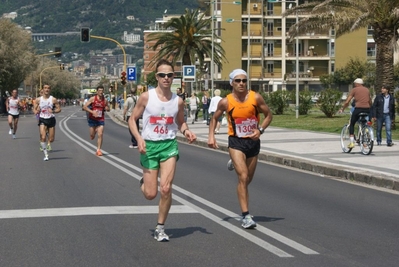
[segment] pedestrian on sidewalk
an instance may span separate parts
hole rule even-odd
[[[204,94],[201,100],[202,104],[203,114],[203,123],[208,123],[208,119],[209,115],[208,111],[210,102],[210,98],[209,97],[208,92],[204,92]]]
[[[196,116],[198,108],[199,100],[195,93],[192,93],[191,97],[189,99],[190,117],[192,120],[192,124],[194,124],[196,120]]]
[[[342,108],[337,112],[341,114],[350,103],[353,98],[355,99],[355,108],[351,116],[350,125],[349,124],[350,143],[347,148],[354,148],[355,144],[354,137],[354,126],[359,119],[359,113],[370,113],[370,109],[372,104],[372,102],[370,94],[369,89],[363,86],[363,81],[360,77],[354,80],[354,88],[350,92],[346,100],[342,106]]]
[[[162,59],[157,63],[155,71],[158,84],[156,88],[140,95],[137,103],[129,120],[129,127],[137,141],[140,154],[140,161],[143,168],[143,176],[140,182],[140,187],[146,199],[151,200],[157,196],[158,190],[158,177],[160,177],[159,187],[161,196],[159,202],[158,222],[154,232],[154,239],[160,242],[169,240],[169,236],[165,232],[164,226],[172,203],[172,185],[175,174],[176,164],[179,158],[179,153],[176,135],[179,130],[187,139],[190,144],[196,140],[196,135],[190,131],[186,122],[184,122],[184,110],[185,104],[182,98],[171,92],[171,86],[175,75],[173,66],[169,61]],[[135,121],[141,116],[143,117],[142,124],[142,131],[141,136]]]
[[[20,99],[18,95],[18,91],[17,89],[13,89],[11,93],[11,96],[7,99],[5,103],[7,112],[8,112],[8,123],[10,128],[9,133],[13,137],[11,138],[16,139],[16,134],[18,126],[19,116],[19,112],[21,104]]]
[[[230,157],[235,169],[238,179],[237,191],[238,199],[242,214],[242,222],[241,226],[246,229],[255,228],[256,224],[249,212],[249,194],[248,187],[253,179],[257,164],[260,147],[260,137],[272,121],[272,113],[262,97],[258,92],[247,90],[247,73],[241,69],[236,69],[231,72],[229,76],[231,84],[233,88],[232,92],[220,101],[212,117],[209,129],[208,146],[211,148],[218,148],[214,133],[218,119],[222,116],[223,112],[226,112],[228,124],[228,144]],[[260,113],[264,114],[264,119],[260,122]]]
[[[214,92],[214,97],[212,97],[210,103],[209,108],[210,118],[212,119],[213,116],[217,109],[219,101],[222,100],[222,97],[220,96],[221,92],[218,88]],[[215,132],[217,134],[219,134],[221,124],[223,117],[224,116],[220,116],[217,121],[216,123]],[[208,124],[209,126],[209,123]]]
[[[85,111],[89,112],[89,120],[88,120],[90,139],[93,140],[94,138],[97,133],[97,145],[96,156],[103,156],[101,149],[103,141],[103,134],[105,122],[105,111],[110,111],[109,103],[104,96],[104,87],[101,85],[97,87],[97,94],[89,99],[84,106]],[[91,104],[91,109],[88,108]]]
[[[137,91],[137,89],[136,88],[132,88],[128,97],[124,106],[123,116],[127,123],[129,120],[129,119],[131,116],[133,109],[136,105],[138,100]],[[131,131],[130,128],[128,128],[130,136],[131,136],[131,143],[129,146],[129,148],[137,148],[137,141]],[[139,122],[140,118],[135,121],[135,122],[138,129],[139,129]]]
[[[51,88],[49,84],[44,84],[42,96],[36,99],[34,103],[34,113],[39,115],[39,119],[38,123],[40,136],[40,144],[43,152],[45,156],[44,161],[49,161],[48,151],[51,150],[51,146],[48,145],[53,142],[55,138],[55,131],[56,121],[54,113],[58,113],[62,111],[59,103],[57,99],[50,94]]]
[[[381,94],[378,94],[374,100],[372,112],[373,121],[377,121],[377,145],[381,145],[382,135],[381,136],[383,123],[385,123],[387,146],[390,147],[393,145],[391,131],[392,122],[395,118],[395,101],[394,96],[390,94],[388,86],[383,85],[381,89]]]

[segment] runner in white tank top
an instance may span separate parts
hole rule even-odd
[[[140,186],[145,198],[150,200],[155,198],[158,193],[158,175],[160,175],[160,193],[158,222],[154,232],[154,238],[158,241],[168,241],[169,237],[164,230],[164,224],[168,215],[172,200],[172,186],[177,162],[179,154],[176,136],[177,131],[180,130],[190,143],[196,140],[195,134],[190,131],[184,119],[184,101],[171,91],[171,87],[174,75],[174,69],[171,63],[165,60],[161,60],[157,63],[156,70],[156,78],[159,84],[156,88],[144,93],[140,95],[132,114],[128,122],[130,129],[137,141],[138,150],[141,154],[140,161],[143,168],[143,177],[140,181]],[[143,114],[143,127],[141,136],[135,122]]]
[[[7,99],[6,104],[6,109],[8,113],[8,123],[10,128],[9,133],[13,137],[11,138],[16,139],[16,134],[18,126],[19,116],[20,98],[19,100],[18,93],[18,89],[13,89],[12,92],[11,96]]]
[[[46,84],[43,87],[43,94],[40,98],[35,100],[34,107],[34,111],[37,116],[38,113],[39,117],[38,126],[39,126],[40,142],[41,148],[45,156],[43,161],[49,161],[48,152],[52,150],[50,143],[54,142],[55,136],[55,129],[56,121],[54,113],[58,113],[62,110],[56,98],[50,95],[51,90],[50,85]],[[48,139],[49,142],[47,142],[47,137]]]

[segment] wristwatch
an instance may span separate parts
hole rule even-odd
[[[261,135],[262,134],[263,134],[265,130],[264,128],[260,127],[258,129]]]

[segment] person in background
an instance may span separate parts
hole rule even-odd
[[[126,121],[127,122],[128,122],[133,110],[136,105],[138,100],[138,96],[136,95],[137,91],[136,88],[132,88],[130,92],[130,94],[126,100],[124,107],[123,115]],[[131,145],[129,145],[129,148],[137,148],[137,141],[131,131],[129,127],[128,129],[131,137]],[[137,129],[139,129],[139,119],[138,119],[135,121]]]
[[[391,131],[392,122],[395,118],[395,101],[394,96],[389,93],[389,87],[384,85],[383,85],[381,89],[381,94],[379,94],[375,97],[372,110],[372,117],[374,121],[377,121],[377,146],[381,145],[382,137],[381,132],[382,134],[382,128],[384,122],[385,124],[387,146],[389,147],[393,146]]]
[[[178,144],[176,138],[177,131],[180,131],[190,144],[196,140],[196,135],[189,128],[186,122],[184,122],[184,100],[171,92],[171,87],[174,75],[174,67],[169,61],[162,59],[157,64],[155,70],[158,83],[156,88],[141,94],[130,118],[128,123],[131,130],[137,141],[140,154],[140,161],[143,168],[143,176],[140,182],[140,187],[146,199],[151,200],[157,196],[158,190],[158,176],[160,180],[159,185],[161,196],[159,202],[159,206],[158,221],[154,231],[154,239],[160,242],[165,241],[169,241],[169,237],[165,232],[164,226],[172,203],[172,186],[175,174],[176,164],[179,158]],[[142,123],[143,125],[141,135],[135,121],[142,116],[143,118]]]
[[[208,95],[208,92],[204,92],[204,94],[201,100],[202,104],[203,114],[203,123],[208,123],[208,119],[209,115],[208,112],[210,101],[210,99]]]
[[[39,114],[39,118],[38,122],[40,137],[40,142],[42,150],[45,156],[44,161],[49,161],[48,152],[52,147],[48,145],[50,144],[45,142],[48,137],[48,142],[52,143],[55,138],[55,131],[56,121],[54,113],[58,113],[62,111],[59,103],[56,98],[50,95],[51,87],[47,84],[43,84],[43,90],[42,95],[35,101],[34,106],[34,110],[35,114]]]
[[[242,222],[241,226],[245,229],[255,228],[256,224],[249,212],[249,194],[248,185],[252,182],[258,161],[258,155],[260,151],[260,137],[272,121],[272,114],[269,108],[266,104],[262,96],[258,93],[247,89],[247,73],[241,69],[235,69],[229,74],[230,82],[233,88],[232,92],[220,101],[212,117],[209,129],[208,144],[209,148],[218,148],[214,133],[219,118],[226,112],[228,124],[228,145],[230,157],[234,166],[238,178],[237,193],[238,199],[242,214]],[[260,114],[263,114],[263,119],[261,120]]]
[[[194,124],[198,108],[199,100],[195,93],[192,93],[191,97],[189,99],[190,117],[192,120],[192,124]]]
[[[370,94],[369,89],[363,86],[363,81],[360,77],[354,80],[354,88],[350,92],[347,98],[342,107],[337,113],[342,113],[349,104],[353,97],[355,100],[355,108],[351,116],[350,125],[349,124],[350,143],[347,148],[354,148],[355,144],[354,137],[354,126],[359,119],[359,113],[370,113],[370,110],[372,103]]]
[[[16,134],[18,126],[19,116],[19,111],[21,103],[20,104],[20,99],[18,96],[18,91],[19,90],[15,89],[11,91],[11,96],[7,99],[5,103],[7,112],[8,112],[8,123],[10,128],[9,133],[13,137],[11,138],[16,139]]]
[[[89,113],[88,124],[90,128],[89,131],[91,141],[95,138],[97,132],[97,145],[96,156],[103,156],[101,149],[103,141],[104,122],[105,116],[105,112],[110,110],[108,101],[104,98],[104,87],[100,85],[97,88],[97,94],[89,99],[84,106],[84,110]],[[91,106],[91,109],[88,107]]]
[[[218,105],[218,104],[222,99],[221,95],[220,97],[221,91],[218,89],[217,88],[214,92],[214,97],[212,97],[210,102],[209,109],[210,118],[212,119],[213,116],[217,109]],[[218,134],[219,134],[221,124],[223,117],[224,116],[220,116],[217,121],[215,129],[215,133]]]

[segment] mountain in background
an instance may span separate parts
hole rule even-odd
[[[185,8],[194,9],[198,8],[199,4],[197,0],[83,0],[0,0],[0,14],[15,12],[19,15],[13,21],[23,27],[31,27],[32,33],[46,33],[79,32],[81,27],[90,27],[92,35],[102,36],[114,39],[122,43],[121,37],[125,31],[142,35],[143,30],[147,28],[157,18],[161,18],[165,13],[170,14],[183,14]],[[63,54],[67,52],[86,54],[91,50],[102,50],[108,48],[115,48],[115,43],[108,41],[93,40],[87,44],[80,43],[80,36],[76,35],[76,38],[70,37],[57,37],[41,43],[35,43],[35,48],[44,50],[53,49],[56,47],[62,47]],[[140,59],[140,55],[133,51],[140,48],[131,48],[127,53],[133,54]],[[135,20],[127,20],[128,15]],[[141,45],[141,56],[143,43]]]

